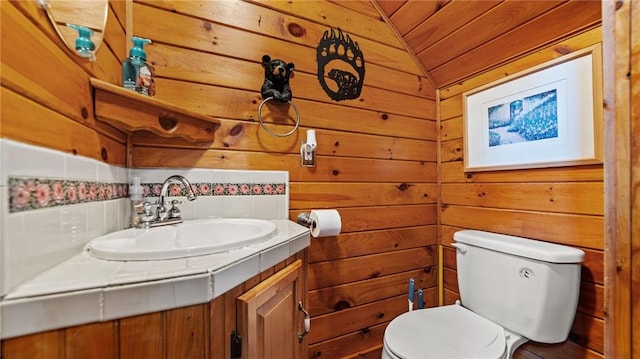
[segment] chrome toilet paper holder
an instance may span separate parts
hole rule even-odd
[[[310,213],[308,212],[303,212],[298,215],[297,219],[297,223],[306,227],[309,228],[315,227],[315,223],[314,222],[310,217]]]

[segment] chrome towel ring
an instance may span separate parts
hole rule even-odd
[[[272,100],[283,103],[284,102],[275,100],[273,96],[271,96],[263,100],[258,109],[258,119],[261,126],[266,132],[273,136],[278,137],[286,137],[292,135],[296,131],[299,126],[300,122],[300,115],[299,111],[294,103],[290,99],[286,102],[293,107],[296,115],[296,122],[294,127],[291,131],[284,133],[276,133],[267,128],[264,123],[262,119],[262,108],[268,101]]]

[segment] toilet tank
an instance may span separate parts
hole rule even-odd
[[[457,250],[457,276],[462,305],[474,312],[504,327],[531,340],[544,343],[558,343],[566,340],[574,318],[579,297],[581,265],[585,252],[575,248],[529,239],[474,230],[462,230],[454,234],[455,246]]]

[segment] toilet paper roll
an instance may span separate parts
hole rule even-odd
[[[312,210],[310,214],[311,225],[310,227],[312,237],[334,236],[340,233],[341,229],[341,217],[337,210],[333,209],[328,210]]]

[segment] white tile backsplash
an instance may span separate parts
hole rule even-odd
[[[252,217],[255,218],[264,219],[287,218],[288,214],[285,211],[285,206],[283,205],[286,200],[284,195],[263,195],[261,196],[251,196],[252,200]]]
[[[162,183],[169,175],[169,171],[166,169],[130,169],[130,182],[135,177],[139,177],[142,183]]]
[[[99,162],[93,159],[88,158],[79,156],[69,156],[65,158],[65,164],[66,178],[72,180],[79,180],[96,182],[98,179],[98,168]]]
[[[200,218],[205,218],[224,217],[226,212],[226,196],[200,196],[195,202],[199,219]]]
[[[4,156],[5,151],[4,149],[6,145],[7,147],[7,141],[1,140],[0,141],[0,187],[9,185],[8,184],[8,178],[5,174],[5,168],[4,164],[7,160]]]
[[[3,176],[5,176],[2,183],[7,184],[7,176],[28,177],[35,177],[58,178],[64,177],[65,165],[65,154],[61,152],[25,144],[9,140],[3,139],[6,143],[3,153],[3,157],[2,166],[4,167]]]
[[[86,242],[107,232],[123,229],[126,224],[126,217],[117,212],[127,208],[122,203],[128,199],[82,203],[49,207],[9,213],[8,177],[75,180],[112,183],[127,183],[128,169],[120,167],[108,165],[92,159],[0,138],[0,174],[5,194],[2,198],[0,225],[2,230],[0,257],[0,270],[3,278],[0,284],[0,295],[4,296],[17,286],[27,280],[78,253]]]
[[[5,277],[7,274],[5,271],[5,258],[4,254],[5,250],[5,238],[8,238],[6,234],[7,230],[7,226],[5,226],[3,222],[4,217],[4,213],[8,213],[8,187],[4,185],[0,185],[0,216],[2,216],[2,221],[0,221],[0,288],[0,299],[8,291],[5,287]],[[0,152],[1,152],[2,145],[0,142]],[[0,160],[2,158],[0,153]],[[0,331],[1,329],[1,322],[0,324]]]
[[[245,196],[231,196],[227,197],[225,204],[225,217],[246,218],[253,217],[253,205],[252,196],[247,195]]]

